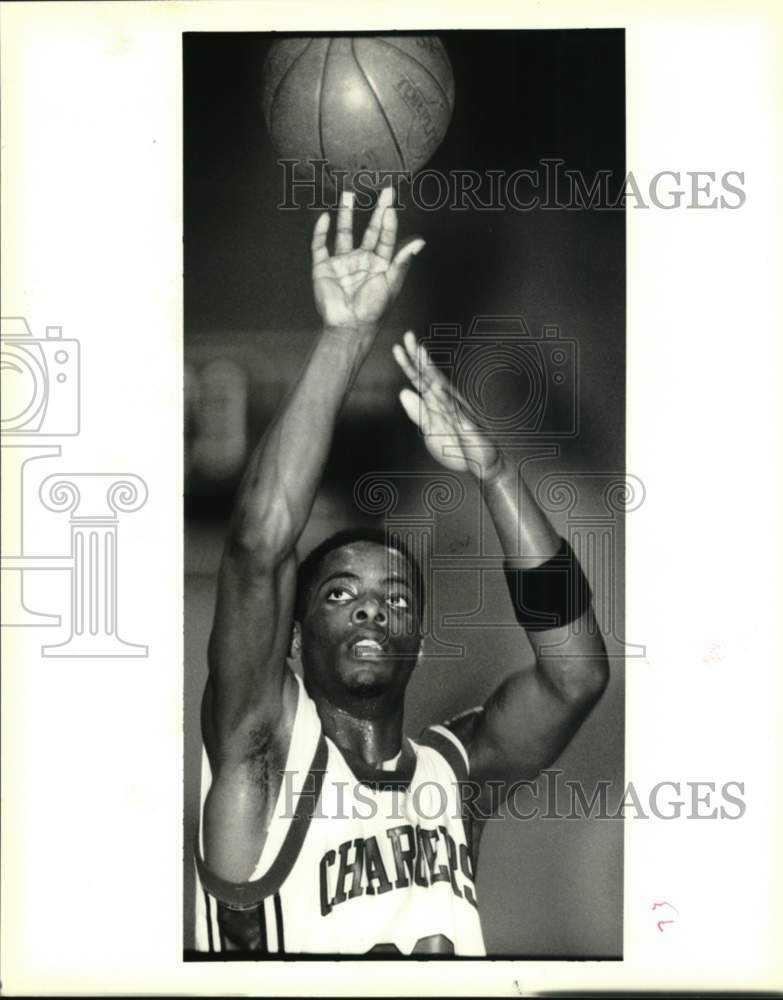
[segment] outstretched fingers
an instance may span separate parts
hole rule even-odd
[[[453,417],[442,409],[433,398],[431,394],[421,395],[410,389],[402,389],[399,395],[400,401],[408,417],[421,429],[425,436],[430,437],[441,436],[445,438],[455,433]]]
[[[406,351],[400,345],[396,344],[392,346],[392,352],[394,357],[404,374],[417,389],[421,392],[421,380],[419,371],[417,366],[412,363]]]
[[[376,255],[388,262],[392,260],[397,237],[398,221],[396,212],[393,208],[389,208],[384,212],[381,229],[375,250]]]
[[[422,422],[423,404],[420,396],[415,392],[408,388],[404,388],[399,392],[399,397],[401,404],[407,415],[417,426],[422,427]]]
[[[327,246],[327,236],[330,225],[330,218],[328,212],[322,212],[315,224],[311,245],[312,263],[313,267],[321,263],[329,257]]]
[[[421,251],[425,245],[425,241],[420,238],[416,238],[403,246],[392,260],[387,273],[387,279],[392,294],[396,295],[401,289],[404,279],[413,257]]]
[[[425,435],[432,433],[433,420],[430,410],[422,397],[412,389],[404,388],[399,393],[400,402],[406,414],[413,423],[422,430]]]
[[[394,197],[394,189],[390,186],[383,189],[378,197],[375,209],[365,231],[361,246],[363,250],[377,253],[385,259],[390,261],[393,251],[394,243],[396,239],[397,221],[396,213],[392,209]],[[390,250],[386,250],[391,235],[391,243]]]
[[[352,191],[342,191],[337,217],[335,248],[335,254],[350,253],[353,248],[353,210],[354,196]]]
[[[409,331],[404,337],[406,344],[405,348],[399,345],[393,345],[392,352],[394,357],[402,371],[422,398],[428,410],[434,415],[438,414],[444,418],[448,418],[451,411],[448,398],[437,390],[437,386],[429,374],[429,370],[420,363],[417,355],[411,355],[410,348],[411,338],[415,345],[415,336]]]
[[[444,398],[450,400],[464,408],[467,404],[453,382],[432,362],[425,347],[412,336],[410,347],[415,350],[419,365],[425,368],[430,375],[436,391]]]
[[[413,331],[408,331],[403,338],[407,367],[417,372],[417,383],[431,410],[450,422],[456,421],[463,430],[474,430],[478,429],[469,415],[469,409],[461,394],[447,377],[432,361],[425,347],[418,342]]]
[[[410,362],[418,371],[423,384],[425,388],[437,393],[440,399],[448,398],[451,394],[451,387],[448,380],[433,363],[423,345],[418,342],[416,336],[411,330],[404,334],[403,341]]]

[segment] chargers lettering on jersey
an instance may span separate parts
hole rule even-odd
[[[321,916],[326,916],[338,905],[363,895],[380,895],[395,889],[404,889],[413,884],[426,888],[440,882],[449,883],[454,894],[476,907],[472,861],[466,845],[456,843],[443,825],[435,829],[405,824],[386,829],[386,842],[373,836],[348,840],[324,853],[319,865]]]
[[[207,869],[199,852],[197,866],[205,891],[195,896],[199,912],[197,939],[199,951],[313,955],[406,954],[448,954],[467,957],[485,955],[478,905],[469,826],[462,820],[462,791],[468,764],[465,748],[442,727],[431,727],[418,741],[403,742],[404,765],[393,774],[361,781],[339,747],[324,735],[317,709],[298,676],[299,698],[285,769],[305,781],[295,781],[291,796],[280,796],[251,878],[239,883],[225,882]],[[204,766],[202,802],[206,799],[211,775],[207,761]],[[296,797],[299,783],[313,792]]]

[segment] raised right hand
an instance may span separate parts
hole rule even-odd
[[[424,247],[425,241],[419,238],[412,239],[394,254],[397,230],[396,210],[392,206],[394,188],[388,187],[382,191],[359,248],[353,248],[353,193],[344,191],[338,212],[334,253],[330,256],[326,244],[330,221],[329,212],[322,213],[316,224],[311,245],[313,287],[316,306],[325,326],[373,331],[377,329],[386,311],[399,293],[412,258]]]

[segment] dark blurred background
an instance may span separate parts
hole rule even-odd
[[[592,579],[603,621],[611,623],[612,682],[603,700],[558,763],[569,779],[613,782],[620,798],[623,779],[622,609],[623,515],[605,507],[605,476],[623,476],[625,446],[625,223],[623,211],[549,209],[488,211],[416,208],[402,189],[399,236],[422,235],[428,244],[416,260],[342,415],[321,493],[301,545],[304,552],[332,531],[371,517],[354,502],[353,487],[365,472],[410,473],[394,515],[421,512],[421,487],[439,474],[396,400],[403,381],[389,350],[407,328],[426,338],[431,324],[459,324],[465,332],[480,315],[522,316],[532,338],[553,325],[573,347],[573,399],[579,419],[570,436],[556,432],[570,422],[555,411],[538,428],[507,443],[522,458],[538,446],[550,447],[525,468],[531,486],[556,473],[578,489],[578,505],[551,513],[557,528],[567,536],[575,521],[610,526],[609,590]],[[206,649],[225,522],[243,461],[306,357],[319,325],[310,287],[309,241],[318,210],[281,211],[282,176],[260,112],[261,68],[272,37],[254,34],[186,34],[183,40],[186,478],[185,946],[191,946],[193,897],[192,838],[198,813],[200,758],[198,707],[206,671]],[[609,171],[618,187],[625,173],[624,35],[620,30],[440,32],[454,69],[456,96],[452,125],[426,169],[491,171],[540,170],[543,158],[562,159],[564,169],[581,171],[589,184],[599,171]],[[536,957],[620,957],[622,950],[622,822],[503,819],[489,824],[482,846],[478,882],[488,953]],[[468,571],[439,573],[431,607],[440,638],[464,646],[464,655],[445,655],[442,642],[432,641],[433,662],[424,661],[410,687],[407,710],[409,733],[483,700],[510,669],[531,663],[527,643],[515,627],[501,576]],[[465,503],[437,520],[435,553],[498,552],[491,530],[479,522],[479,500],[468,482]],[[486,385],[489,404],[511,413],[530,391],[529,380],[500,373]],[[481,606],[473,626],[442,626],[443,613],[469,613]],[[357,234],[370,214],[357,212]]]

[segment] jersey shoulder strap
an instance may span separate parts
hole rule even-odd
[[[458,781],[466,781],[469,776],[469,759],[466,749],[460,739],[449,729],[445,725],[437,724],[429,727],[417,738],[417,743],[435,750],[447,761]]]
[[[472,810],[473,799],[470,786],[470,764],[467,749],[462,741],[447,725],[437,724],[429,727],[419,736],[417,742],[438,752],[445,760],[453,772],[459,787],[459,810],[470,857],[476,865],[481,829]],[[470,712],[480,711],[475,709]]]

